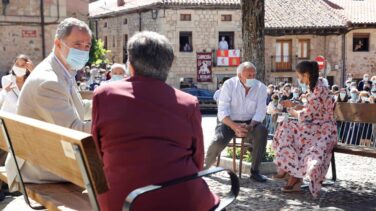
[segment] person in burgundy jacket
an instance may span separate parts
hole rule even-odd
[[[173,48],[167,38],[155,32],[141,32],[133,36],[128,43],[128,50],[129,60],[127,65],[131,76],[122,80],[101,86],[95,90],[93,101],[92,133],[103,160],[105,173],[109,184],[109,191],[98,196],[99,203],[102,211],[120,211],[127,195],[133,190],[140,187],[166,181],[195,173],[203,169],[204,157],[203,134],[201,126],[201,116],[197,98],[171,87],[165,83],[174,58]],[[211,193],[207,185],[203,179],[197,179],[192,181],[167,188],[141,196],[134,205],[135,210],[180,210],[195,211],[210,210],[219,203],[218,197]]]

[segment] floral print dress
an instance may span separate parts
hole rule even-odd
[[[276,153],[275,161],[277,168],[284,171],[297,178],[304,178],[309,180],[309,188],[312,194],[315,198],[320,194],[321,184],[325,178],[331,160],[332,150],[338,141],[336,122],[334,118],[334,111],[335,103],[333,99],[329,94],[329,90],[320,79],[313,92],[308,94],[307,98],[308,102],[305,106],[299,113],[298,120],[288,120],[281,123],[275,134],[272,146]]]

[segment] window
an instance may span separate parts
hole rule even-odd
[[[108,45],[107,40],[108,42],[107,37],[108,36],[105,36],[103,41],[104,43],[104,48],[107,49]]]
[[[219,32],[218,49],[223,50],[234,49],[234,32]]]
[[[193,78],[180,78],[180,89],[185,88],[190,88],[194,87]],[[192,92],[191,94],[193,94]]]
[[[104,28],[107,28],[107,22],[104,22]]]
[[[180,14],[180,20],[183,21],[191,21],[191,14]]]
[[[115,48],[116,46],[116,40],[114,35],[112,40],[113,42],[112,43],[112,47]]]
[[[179,39],[179,48],[180,52],[191,52],[193,51],[192,38],[192,32],[180,32]]]
[[[221,21],[232,21],[232,15],[221,15]]]
[[[126,48],[128,40],[128,36],[126,33],[124,36],[124,45]]]
[[[310,50],[310,40],[299,40],[298,45],[298,58],[307,59],[311,56],[309,54]]]
[[[274,66],[273,69],[275,71],[291,71],[292,69],[292,60],[291,49],[292,41],[290,40],[277,40],[275,44],[275,55],[273,61]]]
[[[365,52],[369,51],[369,38],[370,34],[354,34],[353,37],[353,52]]]
[[[125,26],[127,23],[127,18],[124,18],[123,23]]]
[[[290,61],[291,53],[291,40],[277,40],[276,44],[275,48],[276,47],[275,61],[278,63],[284,62],[286,63]]]
[[[124,34],[124,38],[123,42],[124,40],[123,47],[123,61],[124,65],[126,63],[128,58],[127,49],[128,35],[126,34]]]

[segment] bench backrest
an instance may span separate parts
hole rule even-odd
[[[337,103],[335,110],[335,117],[338,122],[337,125],[339,142],[345,144],[356,145],[360,145],[370,147],[376,147],[376,104],[364,104],[342,103]]]
[[[335,117],[337,121],[351,122],[368,123],[372,123],[376,124],[376,104],[369,104],[347,103],[340,103],[340,102],[336,104],[335,113]]]
[[[93,96],[93,91],[80,91],[80,96],[81,94],[82,99],[92,100]]]
[[[48,123],[14,114],[4,112],[0,112],[0,118],[5,126],[6,132],[5,134],[0,126],[0,148],[9,152],[5,138],[7,134],[14,148],[16,156],[65,179],[85,189],[84,181],[81,172],[82,168],[77,162],[73,146],[78,146],[83,156],[87,171],[92,182],[94,191],[99,194],[108,190],[106,179],[104,174],[102,162],[99,156],[94,142],[91,135],[86,133],[66,128]]]

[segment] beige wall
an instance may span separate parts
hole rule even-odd
[[[196,81],[196,56],[195,52],[210,51],[218,48],[219,31],[233,31],[235,36],[234,41],[235,48],[239,49],[242,45],[241,36],[241,30],[240,13],[234,10],[159,10],[157,19],[152,19],[152,11],[142,12],[142,30],[147,30],[156,31],[166,36],[171,42],[174,48],[176,58],[167,82],[175,87],[179,87],[180,78],[188,77]],[[108,45],[108,49],[112,51],[108,56],[111,60],[113,57],[115,62],[122,62],[123,56],[124,34],[128,34],[129,39],[135,32],[139,31],[139,14],[134,13],[98,20],[98,37],[102,39],[107,35]],[[235,74],[235,68],[231,68],[213,67],[213,83],[200,83],[198,86],[216,90],[216,85],[217,81],[215,76],[219,75],[226,76]],[[188,31],[192,32],[193,42],[193,52],[179,52],[179,33]],[[190,22],[180,21],[180,13],[188,14],[192,14],[192,19]],[[232,22],[221,22],[221,14],[232,14]],[[123,21],[126,17],[128,20],[128,24],[124,26]],[[114,37],[116,41],[115,48],[112,44]],[[105,22],[107,22],[107,28],[103,27]]]
[[[331,70],[328,76],[334,76],[335,83],[340,83],[340,77],[341,73],[340,68],[342,64],[341,53],[341,36],[335,35],[324,36],[310,35],[292,35],[288,36],[284,36],[276,37],[266,36],[265,43],[265,65],[267,74],[267,82],[274,82],[276,78],[281,77],[290,77],[295,78],[295,72],[271,72],[272,64],[271,57],[275,55],[275,45],[277,40],[292,40],[292,56],[294,57],[298,55],[298,48],[299,40],[302,39],[310,40],[309,60],[314,60],[316,56],[320,55],[324,56],[327,60]],[[302,59],[294,59],[293,64],[293,70],[294,66]],[[296,82],[294,79],[293,81],[295,84]]]
[[[25,54],[31,57],[31,58],[36,66],[42,59],[42,47],[41,30],[39,13],[40,1],[38,0],[11,0],[6,10],[6,17],[1,12],[0,19],[0,53],[1,57],[0,62],[0,74],[4,74],[5,72],[9,71],[14,62],[15,57],[19,54]],[[87,21],[88,7],[88,0],[59,0],[59,5],[60,19],[58,19],[58,10],[57,0],[44,0],[44,8],[45,22],[54,24],[46,24],[45,29],[45,48],[47,56],[53,46],[53,41],[57,25],[58,22],[67,17],[67,15],[73,15],[79,18]],[[33,32],[36,31],[35,37],[25,36],[25,32]],[[5,24],[4,21],[19,22],[22,24],[9,23]],[[0,11],[2,11],[3,4],[0,4]],[[25,22],[33,22],[33,24],[28,24]]]
[[[163,34],[170,40],[174,47],[176,58],[167,82],[171,85],[178,87],[181,78],[192,78],[196,83],[196,52],[211,51],[218,48],[219,31],[233,31],[235,35],[235,49],[242,49],[241,28],[241,13],[237,10],[198,10],[168,9],[158,11],[158,18],[154,20],[151,16],[151,11],[142,12],[142,30],[151,30]],[[277,39],[288,39],[292,40],[292,55],[298,55],[298,39],[310,39],[310,46],[309,59],[313,60],[317,55],[323,55],[327,60],[330,66],[331,71],[328,76],[334,76],[334,83],[340,84],[342,68],[342,35],[330,35],[326,36],[310,35],[293,35],[277,37],[271,36],[266,36],[265,41],[265,54],[266,76],[267,83],[274,82],[277,77],[290,77],[295,78],[295,72],[271,72],[271,56],[275,55],[275,44]],[[356,73],[356,77],[362,75],[364,71],[376,73],[376,29],[373,30],[359,30],[348,33],[346,37],[347,52],[347,60],[346,65],[348,71]],[[98,25],[99,38],[108,37],[108,47],[111,51],[109,58],[114,58],[115,62],[123,62],[123,56],[124,34],[128,34],[129,39],[135,32],[139,31],[139,14],[133,13],[99,20]],[[352,53],[352,32],[360,33],[371,32],[370,48],[370,52],[364,53]],[[203,88],[216,89],[218,78],[235,75],[235,68],[227,67],[213,67],[213,83],[199,83],[198,86]],[[179,32],[188,31],[192,32],[193,40],[193,52],[179,52]],[[232,14],[232,22],[221,22],[221,14]],[[180,14],[191,14],[192,19],[190,22],[180,21]],[[124,18],[128,18],[128,24],[124,26],[123,22]],[[116,43],[115,47],[112,46],[112,41],[115,37]],[[104,22],[107,22],[108,28],[103,28]],[[292,65],[294,66],[299,59]]]
[[[347,33],[346,38],[346,73],[353,73],[354,78],[362,78],[363,74],[367,73],[371,75],[376,75],[376,29],[360,29],[358,30],[354,30]],[[369,45],[370,44],[369,48],[369,52],[353,52],[353,35],[356,33],[370,33]]]

